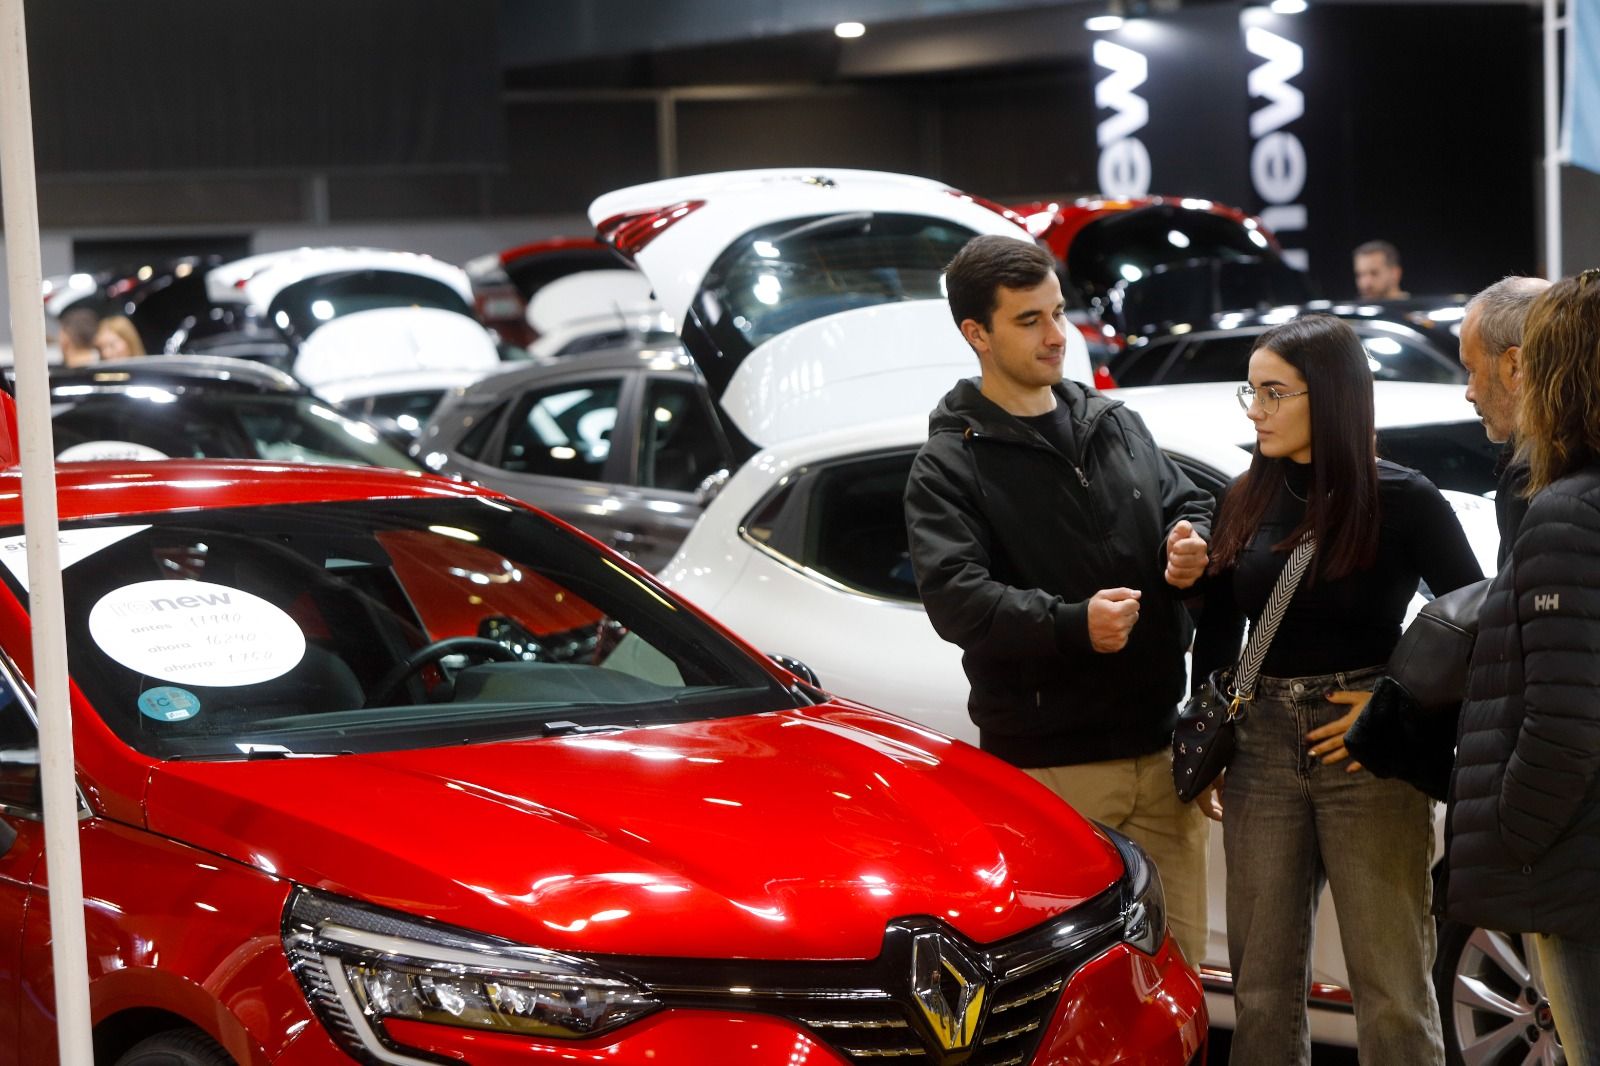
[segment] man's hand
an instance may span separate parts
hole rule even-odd
[[[1089,600],[1087,609],[1089,638],[1094,651],[1102,653],[1114,653],[1125,647],[1132,629],[1138,620],[1140,591],[1126,588],[1100,590]]]
[[[1175,588],[1184,589],[1193,585],[1203,574],[1208,562],[1208,551],[1206,541],[1195,533],[1191,524],[1186,520],[1180,520],[1169,533],[1166,544],[1167,564],[1165,574],[1166,581]]]

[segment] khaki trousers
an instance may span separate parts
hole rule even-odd
[[[1088,818],[1108,826],[1135,841],[1151,856],[1161,876],[1171,931],[1186,959],[1196,967],[1204,960],[1208,935],[1207,908],[1207,852],[1210,824],[1197,805],[1179,801],[1172,779],[1170,750],[1163,750],[1133,758],[1066,766],[1023,769]]]

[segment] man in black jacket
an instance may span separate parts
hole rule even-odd
[[[1030,773],[1087,816],[1126,833],[1147,849],[1162,873],[1174,935],[1192,964],[1203,960],[1207,935],[1205,888],[1207,821],[1196,807],[1177,801],[1170,770],[1170,740],[1185,681],[1184,653],[1193,631],[1179,594],[1204,572],[1213,501],[1159,450],[1142,421],[1123,405],[1062,376],[1068,326],[1060,286],[1050,256],[1027,240],[983,235],[969,242],[946,269],[946,286],[954,320],[978,357],[982,377],[957,383],[931,416],[929,438],[913,464],[905,499],[911,556],[927,615],[942,638],[961,646],[981,747]]]
[[[1516,459],[1517,406],[1520,377],[1518,373],[1523,330],[1529,307],[1551,284],[1542,278],[1509,276],[1481,291],[1468,302],[1460,333],[1460,360],[1469,373],[1466,397],[1476,408],[1490,441],[1506,444],[1499,463],[1495,507],[1500,536],[1498,563],[1504,565],[1528,505],[1522,494],[1527,478],[1527,463]]]

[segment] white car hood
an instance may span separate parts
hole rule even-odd
[[[651,281],[658,303],[680,324],[698,288],[715,261],[732,242],[755,228],[783,221],[851,211],[891,212],[943,219],[979,233],[994,233],[1031,241],[1029,234],[1019,225],[937,181],[904,175],[818,167],[725,172],[671,179],[623,189],[602,196],[591,204],[588,215],[595,225],[616,215],[669,207],[685,201],[703,200],[705,205],[668,226],[636,255],[636,264]]]
[[[319,327],[302,345],[292,368],[296,377],[315,389],[343,380],[399,372],[454,369],[480,369],[487,373],[501,365],[494,343],[482,326],[461,314],[434,308],[400,307],[356,312],[339,317]]]
[[[926,416],[958,380],[979,373],[978,359],[955,327],[945,300],[925,300],[896,303],[847,311],[804,323],[760,345],[740,364],[721,399],[723,410],[749,440],[767,446],[899,416]],[[1079,330],[1068,328],[1064,376],[1086,383],[1092,374],[1086,346]]]

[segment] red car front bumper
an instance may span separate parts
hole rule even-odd
[[[390,1038],[410,1049],[475,1066],[527,1066],[534,1063],[639,1066],[852,1066],[853,1059],[785,1018],[764,1014],[669,1008],[599,1039],[556,1043],[401,1020],[386,1022]],[[1201,985],[1169,940],[1155,958],[1122,944],[1111,948],[1078,969],[1064,989],[1030,1066],[1202,1066],[1208,1022]],[[350,1062],[320,1026],[312,1026],[277,1060],[281,1066],[333,1066]],[[991,1066],[981,1047],[966,1061],[973,1066]],[[915,1060],[937,1066],[932,1056]]]

